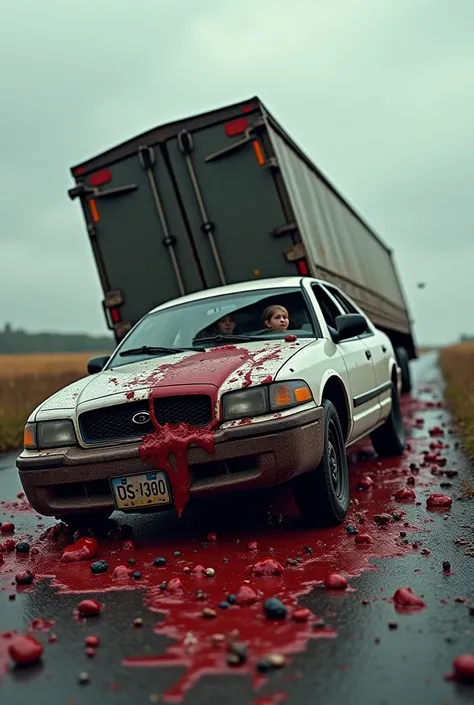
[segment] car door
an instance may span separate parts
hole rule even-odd
[[[357,337],[349,340],[334,344],[343,357],[346,367],[350,384],[353,407],[353,429],[350,440],[364,436],[376,426],[380,417],[381,409],[378,399],[373,395],[373,391],[376,387],[376,375],[370,351],[365,342]],[[321,283],[313,283],[310,288],[320,308],[327,327],[336,328],[335,318],[345,313],[341,306],[324,287]],[[330,331],[326,330],[327,337],[331,340]]]
[[[379,393],[379,401],[381,408],[381,418],[385,418],[389,412],[391,404],[391,383],[390,366],[391,344],[384,333],[378,330],[363,311],[343,292],[334,285],[324,284],[324,288],[332,295],[343,309],[345,313],[357,313],[364,316],[367,322],[367,332],[358,338],[364,342],[370,353],[375,372],[376,388]]]

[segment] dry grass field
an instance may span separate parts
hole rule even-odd
[[[474,342],[467,342],[440,350],[440,364],[446,383],[446,397],[460,430],[469,458],[474,459]]]
[[[79,378],[87,375],[87,360],[100,353],[69,353],[59,354],[0,355],[0,451],[22,447],[23,429],[26,419],[35,407],[55,392]]]

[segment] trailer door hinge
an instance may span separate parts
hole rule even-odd
[[[121,290],[114,290],[106,292],[104,300],[104,306],[107,308],[113,308],[121,305],[125,302]]]
[[[278,161],[276,157],[270,157],[266,162],[265,166],[270,169],[280,169]]]
[[[296,222],[291,222],[284,225],[274,229],[271,231],[271,235],[275,237],[279,237],[296,232],[298,230]]]
[[[300,243],[288,248],[284,250],[285,258],[287,262],[295,262],[302,259],[306,258],[306,249],[304,244]]]

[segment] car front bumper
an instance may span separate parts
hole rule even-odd
[[[323,450],[323,410],[321,406],[283,417],[253,424],[248,424],[217,430],[215,434],[215,449],[212,455],[198,447],[189,447],[188,464],[190,475],[190,500],[234,490],[241,490],[280,484],[319,465]],[[21,454],[16,462],[22,486],[31,505],[42,515],[52,516],[101,511],[113,511],[115,507],[109,483],[109,478],[143,472],[150,468],[141,462],[138,443],[84,449],[77,446],[64,449]],[[169,509],[171,505],[165,505],[161,509]]]

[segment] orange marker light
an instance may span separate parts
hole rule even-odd
[[[89,206],[91,215],[94,222],[99,222],[100,218],[96,202],[94,199],[89,199]]]
[[[302,387],[300,388],[294,389],[294,397],[297,402],[302,403],[306,401],[311,401],[312,399],[312,395],[310,389],[306,387]]]
[[[265,163],[265,158],[262,149],[258,140],[253,140],[253,146],[256,157],[259,164],[260,165],[264,165]]]
[[[35,435],[32,426],[26,425],[24,429],[24,435],[23,442],[24,448],[29,449],[34,449],[36,446],[35,439]]]

